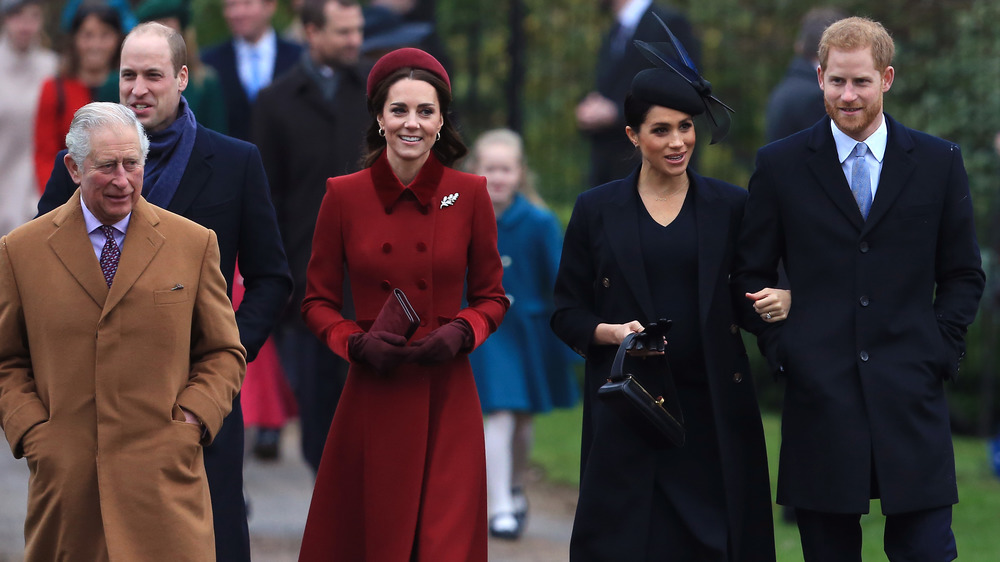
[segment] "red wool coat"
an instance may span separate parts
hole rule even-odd
[[[487,557],[486,486],[482,416],[470,364],[464,354],[447,363],[429,366],[404,364],[387,376],[380,376],[361,365],[353,363],[329,435],[316,482],[300,556],[301,561],[485,561]],[[347,360],[347,336],[369,327],[394,287],[404,290],[422,321],[413,341],[460,317],[472,327],[477,347],[498,327],[509,305],[501,285],[502,268],[497,248],[496,223],[484,178],[446,168],[432,155],[412,184],[405,188],[394,175],[384,155],[372,167],[351,175],[329,179],[317,222],[302,309],[306,323],[335,352]],[[342,318],[344,267],[350,279],[358,322]]]
[[[81,81],[71,78],[58,79],[54,77],[47,80],[42,84],[35,121],[34,148],[34,160],[36,177],[40,194],[44,192],[46,184],[52,172],[58,152],[66,148],[65,137],[69,130],[73,116],[77,110],[93,100],[89,88]]]

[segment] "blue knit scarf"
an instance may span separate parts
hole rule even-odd
[[[150,148],[145,167],[144,175],[143,194],[147,201],[163,208],[167,207],[177,190],[193,149],[197,131],[195,116],[188,106],[186,99],[182,96],[180,100],[177,119],[165,130],[149,134]]]

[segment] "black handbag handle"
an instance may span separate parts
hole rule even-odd
[[[623,366],[627,351],[631,346],[637,334],[636,332],[631,332],[626,335],[618,349],[612,366],[609,380],[617,382],[627,377],[623,372]]]
[[[631,332],[625,336],[619,347],[612,365],[611,371],[608,381],[617,382],[631,376],[623,373],[625,359],[634,339],[639,336],[640,332]],[[666,363],[666,379],[665,384],[666,396],[660,397],[664,402],[665,409],[674,417],[683,424],[683,413],[678,398],[676,389],[671,372],[669,368],[669,363]]]

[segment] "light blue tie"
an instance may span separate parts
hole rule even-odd
[[[855,159],[853,163],[851,178],[851,189],[863,218],[867,219],[872,203],[871,182],[869,168],[865,161],[865,155],[867,151],[867,145],[862,142],[858,142],[854,150]]]
[[[248,50],[251,71],[249,83],[245,85],[247,92],[247,96],[251,103],[254,101],[258,92],[262,87],[262,82],[261,61],[262,57],[257,47],[253,47]]]

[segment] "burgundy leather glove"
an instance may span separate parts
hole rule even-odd
[[[472,347],[474,340],[472,329],[464,320],[458,319],[437,328],[421,339],[411,343],[411,347],[414,351],[411,359],[421,364],[431,364],[443,362],[453,359],[461,351]]]
[[[379,374],[387,374],[400,364],[408,359],[411,353],[410,348],[406,347],[406,339],[402,336],[388,332],[377,331],[358,332],[348,336],[348,354],[355,361],[369,366]]]

